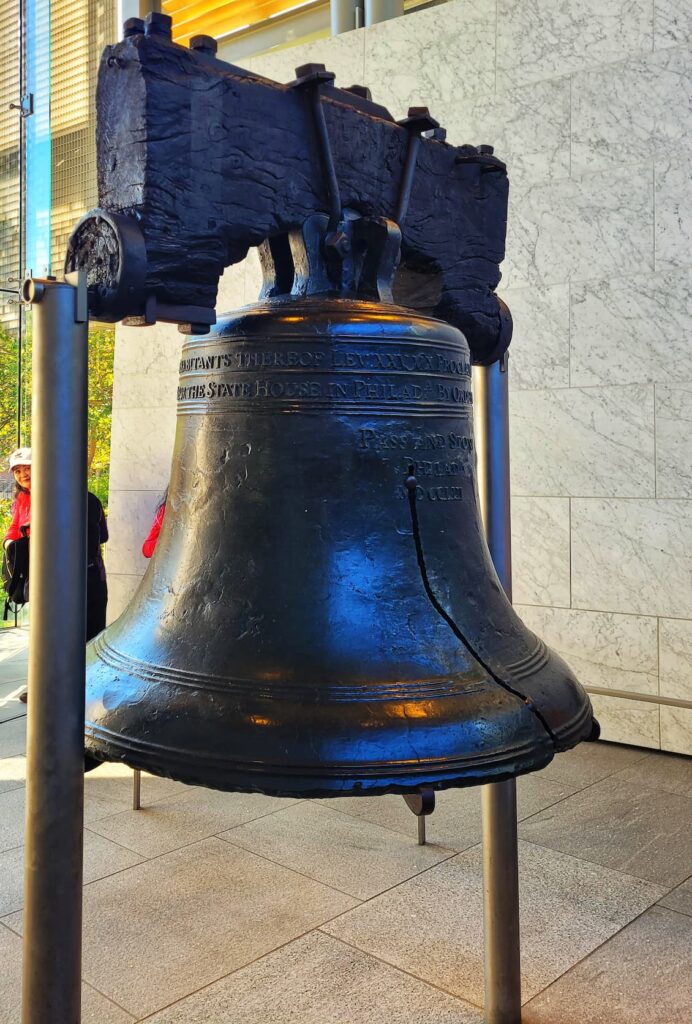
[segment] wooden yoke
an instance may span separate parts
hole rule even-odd
[[[214,40],[198,36],[187,49],[170,41],[170,18],[154,13],[144,22],[131,18],[122,42],[107,48],[101,58],[97,94],[98,209],[81,220],[70,241],[66,269],[87,269],[92,315],[98,319],[150,323],[163,318],[200,331],[213,321],[218,281],[225,268],[244,259],[250,247],[285,238],[317,214],[326,214],[337,251],[343,215],[398,222],[401,232],[401,257],[394,283],[394,298],[401,303],[447,320],[466,334],[475,362],[493,362],[508,347],[512,318],[494,293],[504,255],[508,191],[506,166],[492,155],[491,147],[451,146],[424,108],[410,110],[410,117],[399,124],[359,86],[339,90],[320,64],[298,69],[298,81],[285,86],[216,59]]]

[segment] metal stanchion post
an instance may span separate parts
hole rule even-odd
[[[521,1024],[520,932],[516,792],[516,780],[482,786],[485,965],[485,1024]],[[478,462],[478,483],[481,511],[490,552],[500,581],[511,601],[511,535],[509,457],[508,360],[506,353],[502,359],[487,367],[474,367],[475,432]]]
[[[133,769],[133,791],[132,810],[141,810],[141,771],[138,769]]]
[[[65,281],[28,279],[22,295],[33,307],[31,594],[31,630],[28,685],[27,786],[23,984],[22,1024],[79,1024],[81,1017],[82,848],[84,739],[86,542],[87,488],[87,361],[88,323],[86,283],[83,274],[69,274]]]

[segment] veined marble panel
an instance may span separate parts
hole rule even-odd
[[[507,257],[503,267],[504,287],[560,283],[568,280],[579,281],[653,270],[653,171],[650,164],[603,174],[590,175],[511,191],[507,238]]]
[[[245,304],[250,304],[257,301],[262,285],[262,275],[257,248],[251,248],[244,263],[245,283]]]
[[[681,162],[662,160],[655,162],[655,251],[656,269],[674,266],[692,265],[692,162],[689,158]]]
[[[510,353],[510,388],[515,391],[530,388],[560,388],[569,386],[570,361],[569,318],[569,286],[565,284],[545,287],[506,289],[502,296],[512,314],[514,329]]]
[[[605,741],[630,744],[659,750],[661,746],[661,736],[659,720],[659,706],[653,703],[593,694],[589,696],[592,702],[595,715],[601,727],[601,739]]]
[[[680,500],[572,499],[572,607],[681,618],[692,618],[692,502]]]
[[[619,60],[629,54],[652,49],[654,2],[649,0],[570,0],[566,3],[561,0],[498,0],[498,24],[497,47],[498,88],[523,84]]]
[[[570,82],[568,76],[510,90],[498,96],[482,96],[464,100],[452,107],[445,122],[449,141],[456,145],[468,143],[475,145],[480,143],[494,145],[496,154],[507,164],[511,184],[539,183],[548,180],[570,176]]]
[[[659,622],[660,668],[660,691],[662,696],[683,700],[692,701],[692,621],[681,619],[668,619],[662,618]]]
[[[518,497],[511,500],[512,530],[513,597],[516,603],[570,607],[570,521],[569,498],[550,498]]]
[[[114,404],[112,419],[110,486],[111,491],[128,490],[162,490],[168,485],[176,421],[176,408],[174,402],[169,408],[124,408]]]
[[[514,604],[518,613],[528,626],[552,648],[565,659],[583,685],[641,693],[658,694],[659,687],[658,666],[658,620],[653,617],[625,615],[570,609],[521,606]]]
[[[654,48],[659,49],[692,41],[692,0],[655,0],[654,9]]]
[[[655,497],[655,467],[653,387],[648,384],[624,387],[577,388],[512,392],[510,402],[511,467],[513,495]]]
[[[662,749],[681,754],[692,755],[692,709],[681,708],[661,705],[660,713],[661,745]]]
[[[452,0],[443,5],[375,25],[365,31],[365,84],[371,88],[374,100],[384,104],[397,119],[406,116],[409,106],[427,106],[433,116],[446,126],[460,100],[472,95],[495,93],[495,5],[483,0]],[[450,143],[459,144],[466,140],[450,136]]]
[[[307,43],[270,52],[252,57],[250,61],[240,61],[241,66],[250,67],[253,72],[278,82],[288,83],[295,79],[295,69],[307,63],[321,63],[336,76],[335,85],[342,88],[364,83],[364,64],[365,30],[360,29],[347,32],[335,37],[323,38]],[[385,103],[381,96],[373,94],[373,98],[378,102]]]
[[[175,325],[158,323],[149,327],[128,327],[118,323],[116,330],[114,361],[113,408],[121,410],[145,407],[175,407],[180,355],[183,338]],[[113,444],[113,452],[117,454],[117,450]]]
[[[107,583],[108,587],[107,623],[108,626],[119,617],[129,604],[139,584],[141,577],[136,575],[125,575],[112,573],[108,575]]]
[[[157,506],[162,497],[162,491],[118,491],[111,488],[109,496],[108,518],[110,539],[105,548],[107,572],[122,575],[142,575],[149,561],[141,554],[141,547],[150,530]]]
[[[238,264],[232,265],[226,269],[219,282],[216,307],[217,317],[224,313],[232,311],[245,305],[246,259]]]
[[[692,106],[692,48],[685,46],[634,57],[620,63],[574,75],[572,79],[572,174],[576,175],[590,171],[615,169],[650,159],[673,148],[678,153],[691,150],[690,113]]]
[[[662,498],[692,498],[692,383],[676,385],[656,385],[656,471],[657,497]]]
[[[658,381],[678,381],[690,377],[690,338],[692,334],[692,269],[681,268],[652,274],[613,278],[573,285],[571,289],[570,375],[572,385],[625,384]]]

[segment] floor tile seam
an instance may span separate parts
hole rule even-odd
[[[329,810],[360,822],[380,828],[399,836],[408,836],[413,833],[406,832],[402,829],[398,829],[392,826],[380,824],[358,814],[347,810],[342,810],[330,807],[323,809]],[[319,806],[321,800],[314,798],[306,802],[315,803]],[[416,818],[412,813],[412,821]]]
[[[326,812],[341,815],[361,823],[363,825],[381,829],[389,833],[399,837],[403,836],[410,839],[414,832],[408,832],[375,822],[369,819],[348,811],[342,811],[332,807],[321,808]],[[445,850],[455,853],[463,852],[468,847],[453,847],[446,844],[430,842],[425,842],[424,846]],[[318,799],[303,801],[311,804],[316,803],[319,808],[320,801]],[[412,814],[412,821],[415,821],[416,816]]]
[[[125,850],[136,854],[142,857],[147,861],[152,861],[180,849],[184,849],[197,843],[212,838],[221,838],[221,833],[212,833],[202,836],[163,852],[152,855],[147,855],[105,835],[91,826],[107,821],[110,821],[129,812],[135,814],[140,812],[129,807],[124,807],[112,814],[108,814],[90,821],[84,824],[84,829],[116,845]],[[163,803],[169,804],[175,797],[164,798],[156,804],[147,805],[150,809]],[[259,817],[265,817],[278,812],[273,811]],[[193,797],[184,797],[185,802]],[[250,819],[251,821],[260,819]],[[241,826],[231,826],[231,828]]]
[[[543,813],[548,810],[553,809],[573,797],[580,796],[604,780],[600,780],[587,784],[582,788],[574,791],[574,792],[555,801],[555,802],[532,813],[523,818],[517,817],[517,825],[522,824]]]
[[[141,853],[123,845],[117,841],[102,835],[91,828],[87,824],[83,824],[83,832],[87,832],[97,838],[102,839],[127,853],[132,854],[141,858],[140,864],[146,862],[152,859]],[[127,870],[127,868],[119,869],[111,873],[116,874],[121,870]],[[84,883],[85,886],[99,879],[94,879],[89,882]],[[138,865],[136,863],[127,866],[134,867]]]
[[[0,729],[2,726],[18,720],[22,718],[27,718],[26,712],[22,713],[11,718],[6,719],[0,722]]]
[[[275,865],[291,871],[307,879],[325,886],[336,892],[358,901],[358,906],[362,906],[379,897],[391,891],[401,885],[450,860],[459,855],[457,851],[449,850],[449,855],[444,857],[404,878],[370,896],[362,897],[338,888],[311,875],[306,874],[292,867],[288,868],[284,864],[256,851],[250,850],[236,843],[232,843],[224,838],[223,841],[228,842],[237,849],[252,853]],[[356,906],[340,913],[337,917],[356,909]],[[216,838],[223,838],[220,834]]]
[[[218,833],[200,837],[190,842],[150,857],[140,854],[144,859],[138,864],[132,864],[111,874],[118,874],[131,869],[137,868],[145,864],[151,864],[165,857],[215,838],[238,851],[256,857],[281,869],[304,878],[334,892],[355,900],[359,903],[362,902],[359,898],[303,873],[246,848],[233,843],[223,838],[223,834]],[[84,885],[84,887],[112,876],[108,875],[100,879],[96,879]],[[123,847],[126,851],[138,854],[138,852],[129,847]]]
[[[649,910],[659,907],[667,912],[674,914],[679,917],[683,918],[687,920],[692,918],[692,912],[688,913],[684,911],[680,910],[676,908],[670,907],[658,903],[653,905],[653,908],[646,908]]]
[[[135,850],[131,847],[122,846],[122,844],[116,844],[128,852],[133,853],[143,858],[139,864],[134,864],[122,869],[115,873],[153,863],[165,857],[212,839],[221,838],[215,834],[210,834],[195,839],[189,842],[150,856],[143,854],[139,851]],[[91,885],[103,879],[94,879],[93,881],[83,884],[86,885]],[[108,836],[103,836],[100,832],[93,833],[108,840]]]
[[[368,901],[372,896],[365,899],[354,894],[323,881],[293,867],[288,867],[283,863],[256,851],[232,842],[231,840],[226,838],[224,834],[217,834],[212,838],[217,838],[238,851],[254,856],[274,866],[290,872],[307,880],[327,888],[336,893],[357,901],[357,905],[359,906]],[[347,909],[350,910],[356,909],[354,906]]]
[[[624,931],[629,928],[641,918],[651,911],[658,904],[652,904],[643,910],[628,922],[620,927],[611,935],[583,956],[542,989],[534,995],[523,1005],[527,1007],[536,999],[553,986],[559,983],[568,975],[618,936]]]
[[[320,926],[313,926],[281,943],[261,953],[244,963],[223,974],[173,1001],[152,1011],[145,1016],[136,1018],[136,1024],[141,1024],[162,1012],[208,989],[222,981],[272,955],[313,933],[320,931]]]
[[[554,807],[563,802],[577,796],[581,796],[589,790],[607,781],[616,781],[621,785],[631,788],[635,792],[639,794],[643,792],[648,793],[652,796],[662,793],[675,797],[680,797],[684,800],[692,800],[692,795],[677,792],[647,783],[639,783],[635,781],[617,777],[620,773],[628,770],[628,768],[621,768],[613,773],[583,787],[570,795],[565,797],[525,818],[519,820],[523,822]]]
[[[5,788],[0,791],[0,797],[6,793],[13,792],[17,789],[26,787],[26,781],[20,781],[13,785],[9,786]]]
[[[15,851],[23,849],[25,844],[21,843],[15,846],[0,850],[0,857],[7,853],[15,852]]]
[[[82,984],[93,990],[101,997],[127,1015],[131,1020],[131,1024],[137,1024],[138,1019],[134,1014],[119,1003],[112,997],[107,995],[91,982],[86,980],[82,975],[81,980]]]
[[[666,890],[667,883],[662,883],[606,865],[596,861],[592,861],[585,857],[580,857],[549,846],[544,845],[534,840],[530,840],[519,836],[519,841],[545,851],[572,859],[607,872],[611,872],[618,875],[624,879],[639,882],[643,882],[652,887],[663,889],[663,897],[673,890]],[[678,888],[683,881],[679,881],[673,884],[672,889]],[[650,906],[654,905],[662,896],[658,896]]]
[[[326,808],[366,824],[381,828],[395,835],[410,837],[412,833],[386,825],[379,824],[350,811],[338,811],[333,808]],[[424,845],[451,851],[455,854],[464,853],[473,846],[478,845],[479,840],[474,840],[467,845],[463,846],[455,847],[445,843],[427,842]],[[439,805],[430,815],[426,816],[430,822],[434,814],[440,812]],[[452,790],[446,790],[445,792],[449,792]],[[412,818],[416,817],[412,814]]]
[[[323,930],[325,926],[321,925],[315,930],[370,958],[395,971],[446,995],[458,1002],[466,1005],[475,1010],[483,1011],[483,1006],[473,1002],[468,998],[460,996],[442,985],[390,961],[368,949],[361,947],[357,943]]]

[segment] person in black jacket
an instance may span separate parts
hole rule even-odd
[[[106,624],[107,591],[106,574],[101,547],[108,539],[108,529],[105,514],[100,500],[92,493],[88,491],[87,518],[87,566],[86,611],[86,640],[89,641],[104,629]]]

